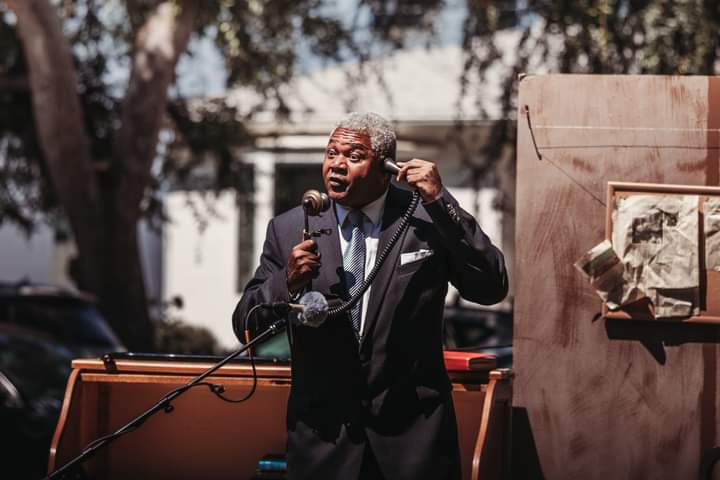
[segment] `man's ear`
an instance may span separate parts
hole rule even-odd
[[[392,172],[385,167],[385,160],[389,157],[385,156],[378,156],[377,160],[376,160],[378,163],[378,167],[384,175],[382,176],[389,182],[390,179],[393,174]]]

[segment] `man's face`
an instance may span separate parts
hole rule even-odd
[[[337,128],[331,135],[326,150],[322,169],[324,184],[330,198],[342,205],[348,207],[359,208],[378,198],[385,190],[389,181],[389,177],[384,171],[375,156],[371,146],[371,140],[367,134],[352,130],[341,128]]]

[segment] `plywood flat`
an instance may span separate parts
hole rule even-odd
[[[696,479],[702,453],[717,443],[717,337],[715,326],[681,325],[682,331],[655,323],[639,330],[629,322],[619,325],[601,319],[601,304],[592,288],[573,267],[575,260],[605,237],[605,194],[608,181],[717,186],[720,127],[720,79],[713,77],[527,75],[520,83],[518,118],[518,157],[514,350],[514,418],[525,419],[524,424],[516,423],[514,456],[515,478],[590,479]],[[532,134],[523,108],[527,105],[533,130]]]

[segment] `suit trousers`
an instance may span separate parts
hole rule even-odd
[[[444,480],[459,480],[461,475],[459,449],[452,397],[430,412],[419,416],[402,432],[381,432],[382,428],[343,423],[336,438],[330,439],[298,420],[288,432],[288,471],[290,480]],[[432,458],[428,458],[428,452],[432,452]],[[424,452],[421,456],[415,452]]]

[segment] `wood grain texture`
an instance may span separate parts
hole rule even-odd
[[[514,450],[513,465],[536,455],[545,479],[682,479],[697,478],[702,452],[718,442],[716,432],[702,425],[716,424],[717,401],[716,382],[705,373],[716,371],[717,326],[680,325],[679,329],[645,321],[641,327],[598,319],[602,302],[572,265],[583,253],[604,239],[606,182],[610,181],[695,185],[717,185],[717,134],[707,130],[718,126],[709,93],[716,78],[698,77],[554,75],[528,76],[521,80],[518,119],[518,160],[514,350],[515,380],[513,390],[513,407],[526,412],[536,452]],[[528,105],[535,138],[542,160],[537,157],[523,107]]]

